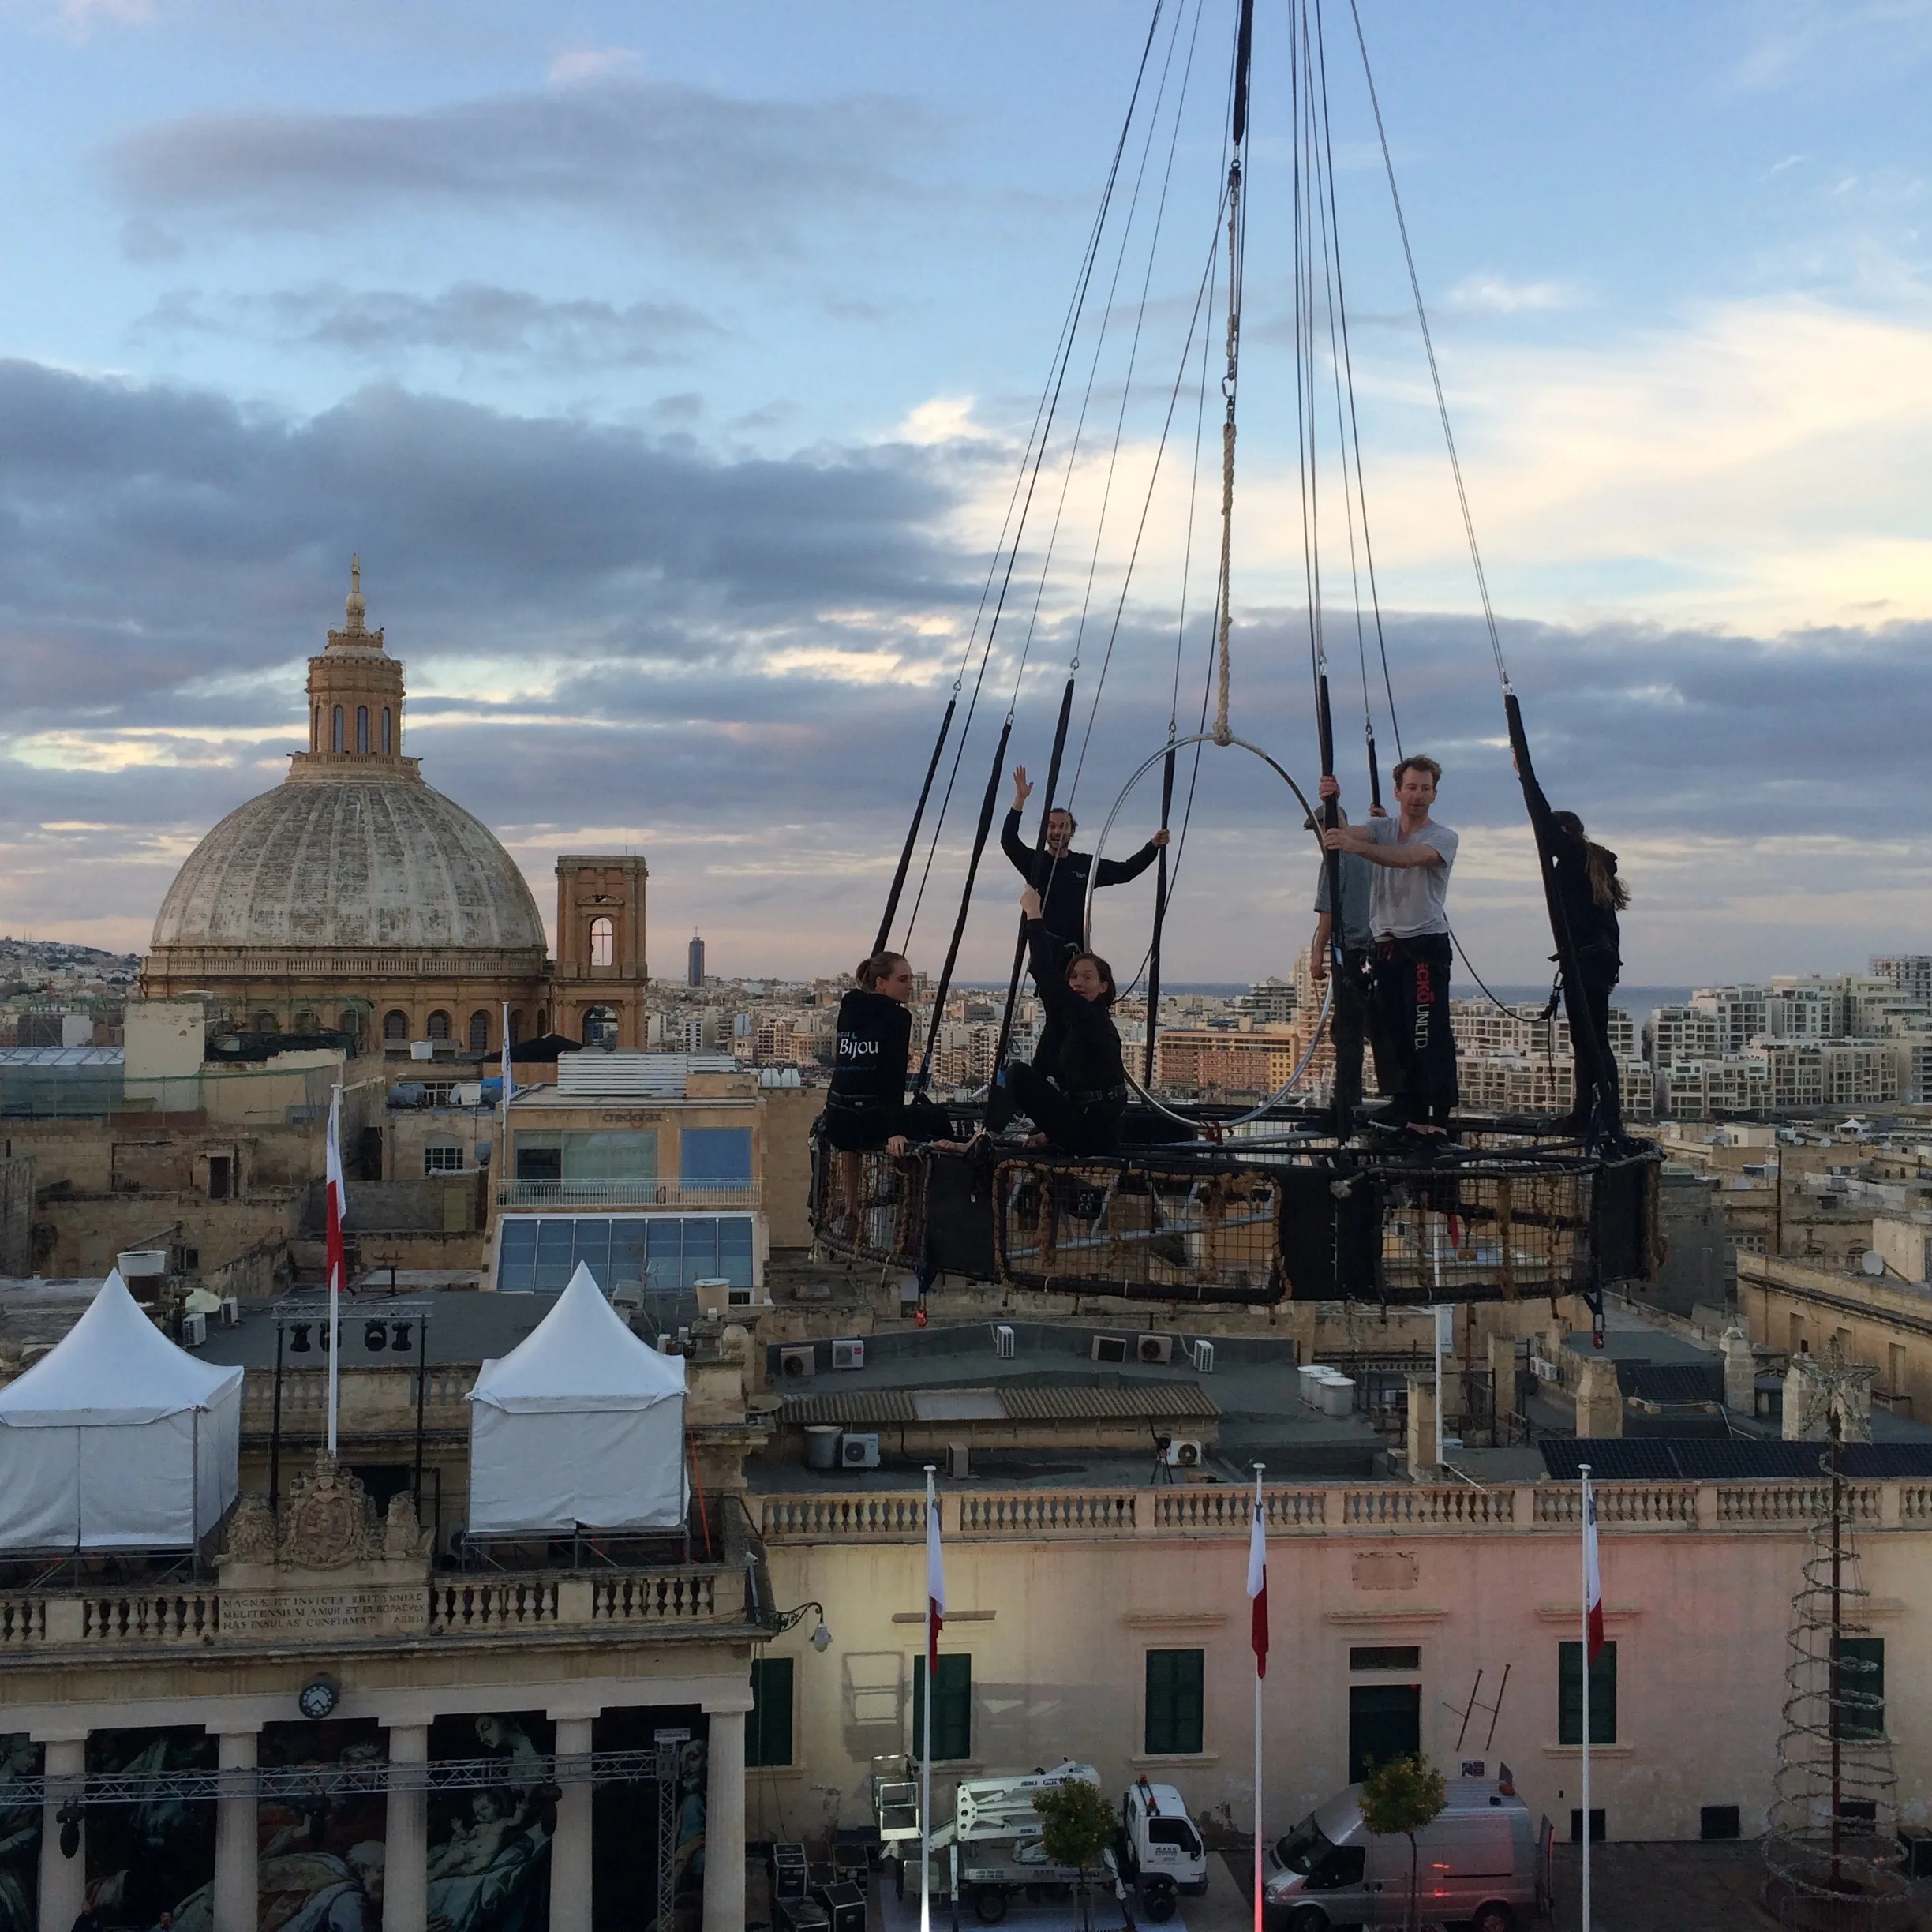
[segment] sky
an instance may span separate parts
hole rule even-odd
[[[1225,271],[1202,293],[1219,225],[1235,0],[792,6],[0,0],[0,930],[140,949],[174,868],[221,815],[278,781],[303,739],[303,665],[340,616],[350,557],[410,680],[406,749],[507,843],[549,915],[559,851],[646,854],[654,965],[672,972],[694,929],[725,975],[835,973],[867,950],[951,685],[979,699],[939,767],[949,798],[906,943],[923,967],[946,946],[998,735],[1040,777],[1070,661],[1079,658],[1067,769],[1086,842],[1124,855],[1155,821],[1162,746],[1200,729],[1215,590]],[[1932,294],[1926,230],[1932,0],[1554,8],[1505,0],[1358,2],[1497,627],[1485,631],[1346,3],[1324,0],[1333,184],[1361,489],[1342,487],[1339,345],[1324,317],[1309,375],[1322,620],[1346,796],[1362,808],[1364,676],[1384,770],[1397,739],[1447,768],[1436,815],[1462,833],[1451,915],[1485,978],[1533,980],[1551,948],[1503,728],[1497,652],[1522,702],[1545,788],[1622,857],[1627,978],[1668,983],[1860,968],[1870,953],[1932,949],[1932,875],[1913,811],[1932,692]],[[1230,603],[1230,724],[1312,792],[1316,752],[1294,351],[1293,47],[1286,0],[1256,12]],[[1282,780],[1249,752],[1182,753],[1170,980],[1286,975],[1310,927],[1314,850]],[[1117,145],[1119,175],[998,625],[1001,537]],[[993,850],[973,894],[960,970],[1002,972],[1017,882]],[[1120,965],[1145,952],[1152,896],[1144,882],[1100,902],[1095,937]]]

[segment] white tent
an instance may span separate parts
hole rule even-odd
[[[683,1441],[684,1359],[661,1354],[639,1339],[609,1305],[585,1265],[579,1264],[563,1294],[540,1325],[507,1356],[484,1361],[472,1391],[469,1530],[480,1535],[567,1532],[579,1526],[605,1530],[677,1528],[687,1507]]]
[[[173,1548],[191,1545],[218,1524],[236,1496],[244,1370],[199,1361],[164,1337],[140,1308],[115,1271],[69,1334],[35,1365],[0,1391],[0,1549]]]

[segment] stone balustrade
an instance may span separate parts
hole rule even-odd
[[[1580,1487],[1572,1483],[1535,1483],[1484,1488],[1473,1485],[1387,1483],[1264,1486],[1262,1501],[1268,1535],[1576,1533],[1581,1523]],[[969,1543],[1133,1537],[1245,1537],[1251,1519],[1252,1492],[1230,1485],[1105,1489],[946,1490],[941,1494],[942,1526],[949,1539]],[[1825,1485],[1817,1481],[1601,1483],[1593,1485],[1604,1530],[1670,1533],[1804,1533],[1821,1510]],[[767,1544],[917,1541],[925,1535],[925,1499],[921,1492],[868,1491],[818,1495],[768,1494],[752,1499],[760,1533]],[[1932,1530],[1932,1483],[1848,1481],[1848,1499],[1855,1521],[1876,1529]]]
[[[118,1655],[147,1649],[234,1646],[271,1637],[306,1636],[315,1640],[415,1634],[454,1638],[545,1629],[595,1634],[616,1628],[696,1628],[741,1623],[748,1616],[743,1569],[732,1565],[693,1566],[584,1574],[547,1574],[434,1578],[425,1588],[402,1591],[355,1586],[284,1593],[265,1614],[260,1591],[216,1586],[78,1594],[69,1587],[43,1593],[16,1591],[0,1598],[0,1657],[45,1649],[110,1648]]]

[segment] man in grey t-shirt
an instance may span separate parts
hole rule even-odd
[[[1395,1103],[1385,1120],[1425,1134],[1443,1134],[1459,1094],[1449,1009],[1451,938],[1446,910],[1447,885],[1459,843],[1457,833],[1430,818],[1441,769],[1432,758],[1411,755],[1398,764],[1392,777],[1400,815],[1394,819],[1372,819],[1364,827],[1340,826],[1324,834],[1327,848],[1365,859],[1374,868],[1369,916],[1374,953],[1374,999],[1395,1065]],[[1324,778],[1323,797],[1339,796],[1335,780]]]

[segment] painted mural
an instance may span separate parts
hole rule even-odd
[[[429,1755],[432,1761],[494,1759],[501,1763],[500,1776],[485,1784],[432,1794],[429,1805],[428,1913],[438,1932],[547,1932],[551,1842],[556,1827],[556,1788],[545,1780],[541,1759],[555,1750],[555,1726],[540,1712],[438,1717],[430,1728]]]
[[[672,1837],[673,1909],[668,1924],[657,1925],[659,1797],[653,1783],[599,1784],[593,1795],[594,1932],[695,1932],[702,1921],[706,1792],[706,1717],[695,1706],[612,1709],[601,1714],[593,1725],[593,1747],[597,1752],[650,1750],[660,1731],[683,1731],[689,1735],[676,1746],[677,1780],[673,1797]]]
[[[163,1911],[171,1914],[182,1932],[197,1932],[209,1923],[216,1810],[213,1801],[155,1797],[137,1803],[89,1804],[85,1846],[87,1904],[110,1926],[153,1926]],[[96,1731],[88,1739],[87,1763],[89,1773],[141,1775],[188,1769],[213,1770],[217,1762],[217,1739],[200,1728],[178,1728]]]
[[[12,1804],[0,1799],[0,1932],[36,1932],[41,1810],[39,1804]],[[38,1777],[42,1770],[42,1747],[24,1734],[0,1734],[0,1784],[15,1778]]]
[[[384,1735],[374,1720],[271,1722],[260,1734],[257,1762],[263,1768],[296,1766],[313,1770],[316,1786],[313,1797],[263,1799],[257,1810],[259,1932],[380,1932],[386,1870],[387,1800],[383,1792],[328,1793],[328,1777],[339,1768],[380,1762],[387,1754]]]

